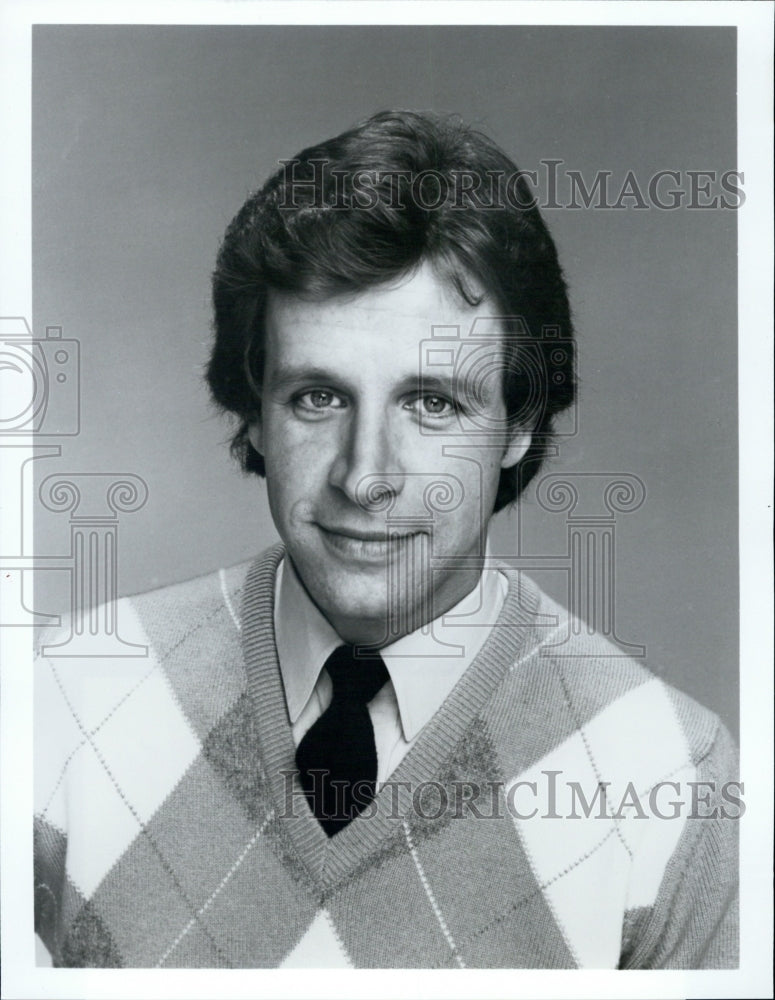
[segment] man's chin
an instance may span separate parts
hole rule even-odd
[[[405,592],[395,594],[391,601],[385,585],[374,588],[375,581],[364,574],[359,581],[349,580],[347,587],[340,590],[330,587],[317,596],[311,595],[321,612],[345,641],[367,645],[384,645],[421,626],[428,615],[422,612],[421,601],[408,600]]]
[[[334,538],[329,549],[328,544],[304,551],[301,558],[291,557],[298,575],[312,601],[345,641],[366,644],[385,644],[425,623],[428,617],[431,578],[423,572],[410,547],[398,554],[396,546],[387,553],[380,551],[378,545],[364,547]]]

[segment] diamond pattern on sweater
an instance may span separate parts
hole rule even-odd
[[[69,877],[66,876],[62,892],[62,909],[61,926],[69,930],[73,925],[78,915],[81,911],[86,901],[81,893]],[[63,940],[59,941],[59,953],[61,954]]]
[[[344,947],[357,968],[395,968],[397,955],[403,968],[415,968],[455,965],[449,945],[438,922],[409,851],[405,849],[401,853],[383,857],[381,864],[362,871],[327,899],[327,907],[342,940]]]
[[[273,809],[261,763],[255,715],[250,697],[243,693],[236,702],[212,729],[203,743],[202,752],[251,821],[255,822]]]
[[[620,843],[609,829],[600,845],[575,866],[571,866],[542,888],[558,922],[581,968],[611,968],[617,965],[621,939],[621,922],[625,906],[626,888],[630,859]],[[578,904],[589,892],[594,892],[595,919],[591,921],[589,912]]]
[[[478,788],[482,793],[476,796],[480,809],[486,809],[490,801],[492,784],[498,781],[499,774],[494,747],[486,732],[483,720],[476,718],[461,736],[449,760],[442,765],[432,779],[425,782],[425,789],[418,784],[415,789],[417,793],[407,819],[413,840],[418,843],[437,833],[459,814],[467,811],[461,802],[461,798],[470,797]]]
[[[551,662],[552,668],[561,679],[563,688],[561,699],[571,710],[574,718],[580,726],[598,715],[615,696],[622,696],[639,688],[654,677],[641,663],[619,656],[607,656],[600,648],[598,657],[574,658],[564,658]],[[544,656],[544,666],[548,662]]]
[[[109,931],[93,905],[86,901],[71,926],[63,947],[63,964],[67,967],[81,967],[85,965],[101,968],[118,968],[125,965]]]
[[[178,875],[160,853],[156,844],[147,834],[137,837],[96,891],[91,900],[96,910],[110,928],[117,946],[124,957],[127,966],[155,964],[161,958],[171,941],[171,933],[186,926],[199,908],[185,893]],[[217,942],[210,940],[217,950]]]
[[[574,969],[577,965],[540,891],[527,896],[518,896],[506,911],[499,913],[489,922],[458,943],[468,968],[549,969]],[[497,875],[493,875],[491,882],[497,881]]]
[[[101,830],[102,836],[86,843],[72,837],[68,846],[68,870],[76,882],[72,888],[82,909],[83,897],[94,896],[68,932],[65,962],[82,962],[86,929],[112,926],[121,947],[94,945],[103,960],[118,961],[121,953],[129,964],[138,961],[149,941],[169,939],[169,927],[196,921],[196,902],[210,891],[205,873],[215,880],[230,867],[250,827],[245,814],[255,816],[258,811],[260,781],[251,780],[258,771],[255,752],[246,753],[253,735],[248,725],[249,709],[239,699],[233,669],[224,669],[232,710],[208,736],[203,750],[220,775],[198,754],[200,746],[162,673],[146,660],[115,663],[91,663],[51,667],[43,663],[41,698],[66,703],[67,712],[57,710],[54,716],[70,720],[71,733],[66,768],[55,776],[42,774],[49,787],[39,789],[38,797],[87,818],[86,826]],[[190,632],[166,648],[167,668],[178,673],[176,695],[190,695],[187,702],[200,723],[213,717],[212,690],[202,691],[201,679],[187,677],[183,662],[190,641],[202,644],[209,632],[202,628],[195,637]],[[194,847],[180,822],[187,819],[191,830],[201,827],[201,815],[186,816],[181,803],[197,804],[200,792],[214,805],[220,836],[205,841],[196,860],[190,854]],[[137,898],[138,877],[152,901],[148,916],[132,913],[132,900]],[[227,964],[206,930],[195,926],[196,935],[208,940],[209,950]],[[126,619],[135,624],[131,637],[146,640],[134,611]],[[190,856],[180,857],[181,845],[186,845]],[[223,645],[220,624],[213,630]],[[62,797],[67,774],[68,802]],[[174,793],[182,778],[185,791]],[[209,711],[196,713],[201,701]],[[201,766],[189,768],[196,758]],[[218,619],[219,607],[210,616]]]
[[[210,936],[195,924],[176,944],[174,948],[169,948],[164,954],[162,960],[157,963],[159,968],[166,969],[179,969],[186,968],[211,969],[228,968],[229,964],[223,954],[214,944]]]
[[[40,816],[63,829],[67,828],[68,802],[65,790],[73,773],[87,765],[84,759],[94,752],[96,739],[147,682],[158,676],[153,660],[143,659],[138,661],[91,657],[84,660],[60,660],[54,665],[42,660],[36,670],[35,687],[36,715],[38,719],[58,718],[60,723],[53,735],[44,725],[35,728],[36,755],[35,780],[35,796]],[[127,628],[133,642],[145,646],[145,636],[135,616],[127,614]],[[58,740],[61,757],[41,751],[41,747],[48,745],[52,735]],[[137,710],[130,705],[130,713]],[[55,772],[50,769],[53,763],[56,768]]]
[[[157,670],[134,694],[130,702],[117,710],[92,738],[95,749],[101,760],[109,761],[110,772],[119,792],[138,822],[146,823],[187,770],[199,751],[199,744],[163,675]],[[143,726],[138,730],[138,719]]]
[[[540,612],[557,616],[560,624],[551,632],[540,637],[512,667],[510,674],[492,700],[485,714],[493,741],[499,748],[499,762],[507,775],[515,775],[527,769],[605,708],[612,698],[639,687],[653,676],[639,664],[620,656],[605,656],[605,649],[614,649],[601,643],[590,646],[600,654],[597,659],[579,644],[579,660],[567,655],[561,659],[552,659],[550,643],[558,630],[564,634],[567,628],[568,612],[543,594]]]
[[[35,767],[34,772],[34,791],[37,814],[63,831],[68,827],[68,807],[65,789],[68,770],[74,758],[88,749],[88,741],[69,706],[63,690],[67,690],[67,681],[78,676],[78,672],[69,661],[60,661],[55,670],[50,661],[38,660],[35,665],[34,697],[37,723],[34,728]],[[52,726],[50,720],[56,720],[56,726]]]
[[[585,744],[581,734],[576,733],[553,751],[506,785],[506,796],[512,818],[534,866],[539,883],[548,884],[563,872],[569,865],[574,864],[596,849],[604,836],[614,833],[616,824],[605,809],[603,818],[598,818],[599,806],[595,795],[598,789],[598,777],[586,754]],[[585,817],[580,795],[592,806],[590,817]],[[623,846],[624,854],[628,853],[627,847]]]
[[[185,895],[198,910],[215,890],[256,830],[256,826],[240,807],[208,760],[200,755],[147,826],[148,834],[175,875]],[[170,943],[179,929],[170,925],[164,936],[164,942]],[[202,803],[207,803],[206,811],[202,809]]]
[[[541,647],[537,647],[516,664],[488,704],[483,714],[491,740],[498,749],[498,762],[502,773],[511,776],[518,774],[535,763],[576,730],[577,726],[573,714],[567,704],[561,681],[554,664],[540,656]]]
[[[353,968],[339,938],[335,932],[330,916],[325,910],[320,910],[303,936],[281,963],[281,968]]]
[[[211,576],[132,599],[147,636],[173,688],[189,724],[200,740],[204,740],[223,715],[229,711],[244,691],[245,679],[239,636],[224,604],[217,577]],[[177,630],[176,623],[189,620],[192,605],[199,606],[195,626]],[[193,662],[208,664],[207,683],[203,684],[201,673],[190,670]]]
[[[607,706],[586,724],[583,729],[589,751],[601,775],[622,789],[630,782],[638,789],[647,789],[675,769],[677,764],[690,764],[690,750],[663,683],[655,677],[636,689],[627,692]],[[643,746],[651,746],[649,755],[642,752]],[[655,725],[658,719],[658,737],[654,739]]]
[[[479,803],[480,817],[466,808],[433,837],[417,843],[416,849],[426,877],[453,939],[466,965],[473,965],[467,944],[479,936],[479,929],[519,906],[529,907],[532,919],[543,927],[548,949],[553,951],[561,937],[557,931],[551,912],[543,897],[514,825],[508,819],[502,792],[486,809],[483,802]],[[454,867],[448,863],[451,857],[458,859]],[[460,892],[461,881],[466,887],[465,894]],[[515,961],[517,956],[512,954],[508,961]]]
[[[507,794],[524,818],[513,818],[538,880],[579,964],[585,967],[610,967],[618,958],[621,935],[621,916],[625,909],[633,857],[650,823],[660,825],[660,819],[621,818],[617,811],[629,787],[641,796],[675,769],[676,762],[688,760],[688,748],[661,682],[655,679],[623,693],[558,746],[508,784]],[[669,830],[657,829],[661,835],[651,854],[664,865],[676,846],[684,825],[677,820]],[[578,905],[579,899],[594,893],[599,919],[593,926]],[[645,741],[655,745],[649,756],[641,752]],[[649,880],[639,868],[642,894]],[[567,687],[563,687],[570,712],[575,713]],[[529,805],[520,799],[519,791],[529,793]],[[651,881],[654,894],[661,879],[656,875]],[[581,796],[592,807],[588,817]],[[661,734],[659,740],[650,739],[655,729]]]
[[[217,940],[231,967],[276,967],[298,942],[314,919],[318,903],[305,886],[296,881],[277,856],[267,835],[272,820],[269,816],[256,831],[258,835],[245,845],[228,876],[228,880],[202,911],[197,922]],[[256,920],[256,912],[260,910],[260,920]]]
[[[106,874],[136,838],[141,829],[140,821],[116,784],[109,769],[92,747],[87,747],[71,762],[68,786],[68,806],[71,813],[79,816],[84,829],[100,830],[100,836],[88,838],[75,835],[68,838],[68,870],[72,879],[86,898],[91,896]]]
[[[228,893],[231,889],[231,880],[242,864],[245,858],[254,847],[264,832],[269,820],[267,818],[245,844],[215,888],[191,917],[187,923],[180,929],[157,962],[157,966],[164,966],[178,950],[191,933],[198,931],[207,935],[213,948],[217,948],[215,936],[210,934],[204,925],[205,914],[224,890]],[[226,952],[219,949],[220,958],[226,960]]]
[[[69,760],[67,808],[85,818],[87,828],[101,829],[102,835],[87,842],[72,838],[68,846],[68,863],[71,876],[87,899],[180,778],[196,755],[198,744],[162,675],[156,671],[139,686],[135,684],[131,699],[100,697],[115,707],[99,722],[91,715],[91,731],[83,722],[77,697],[83,689],[76,681],[69,690],[66,686],[73,674],[61,677],[54,671],[55,679],[85,742]],[[127,679],[120,667],[114,673],[118,696],[125,690]]]

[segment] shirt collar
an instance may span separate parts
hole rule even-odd
[[[295,723],[310,698],[326,659],[343,642],[335,630],[310,599],[289,559],[286,555],[278,566],[275,588],[275,605],[274,620],[279,662],[291,724]]]
[[[411,741],[433,716],[476,656],[487,637],[501,609],[508,587],[506,579],[497,569],[484,569],[475,588],[451,609],[423,627],[384,647],[381,652],[395,689],[404,737]],[[343,642],[331,625],[309,598],[287,556],[279,565],[275,587],[275,631],[280,667],[291,725],[295,723],[311,696],[326,659]]]

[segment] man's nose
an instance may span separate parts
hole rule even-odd
[[[350,418],[343,430],[338,452],[329,472],[329,483],[344,494],[354,503],[366,509],[384,509],[385,501],[398,495],[403,488],[404,476],[400,451],[384,411],[376,407],[354,407]]]

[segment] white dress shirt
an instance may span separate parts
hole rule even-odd
[[[496,569],[484,569],[475,588],[444,615],[379,650],[391,678],[367,706],[373,724],[378,763],[377,784],[385,782],[470,665],[484,643],[499,614],[508,589],[506,577]],[[280,564],[276,578],[274,621],[280,667],[294,741],[297,747],[306,732],[328,707],[332,696],[332,683],[323,663],[343,641],[310,599],[287,556]]]

